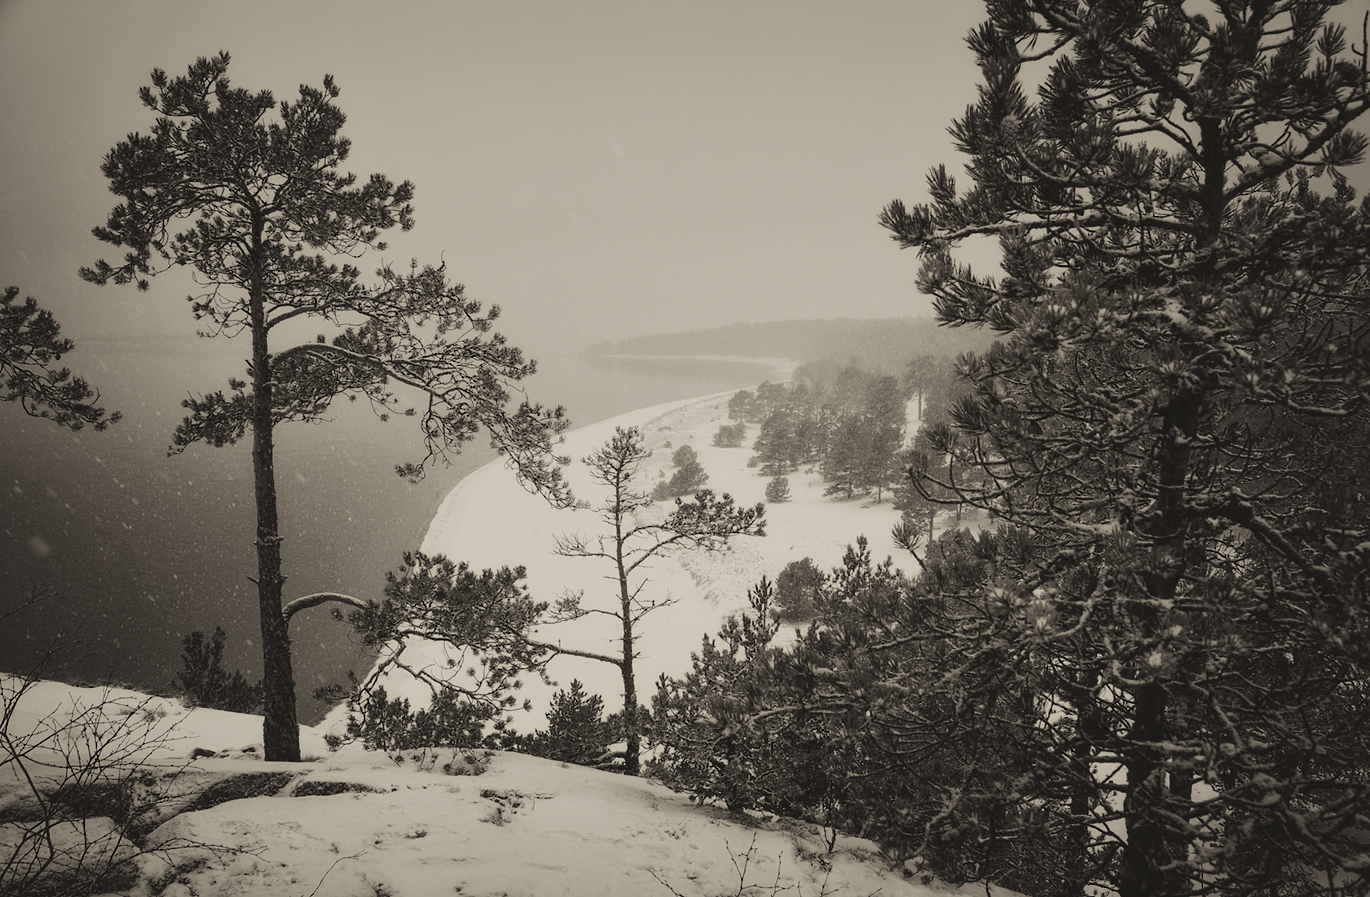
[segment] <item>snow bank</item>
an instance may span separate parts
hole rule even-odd
[[[357,897],[386,894],[420,897],[452,894],[515,897],[686,895],[772,893],[772,888],[804,894],[885,895],[911,897],[986,893],[984,886],[957,891],[909,877],[883,860],[869,841],[842,837],[830,853],[822,830],[796,821],[738,816],[702,806],[651,782],[515,754],[496,753],[482,776],[456,776],[390,763],[388,769],[372,767],[362,752],[343,751],[341,768],[320,775],[346,778],[346,757],[359,759],[354,777],[365,778],[369,790],[307,797],[262,797],[234,801],[177,817],[156,832],[154,843],[232,845],[232,850],[169,853],[179,872],[153,854],[142,861],[148,877],[167,882],[166,897],[253,895],[291,897],[312,893]]]
[[[9,723],[12,736],[40,734],[48,724],[95,723],[79,709],[104,705],[115,720],[129,707],[173,725],[178,739],[162,760],[177,766],[176,781],[213,780],[215,772],[277,770],[288,783],[266,795],[231,799],[203,809],[188,809],[134,841],[106,819],[56,821],[47,834],[86,861],[102,849],[133,857],[120,893],[150,897],[300,897],[309,893],[349,897],[450,895],[544,897],[591,895],[622,897],[672,893],[702,897],[726,893],[877,894],[910,897],[987,893],[982,885],[955,891],[889,866],[870,841],[845,837],[829,840],[830,832],[795,820],[726,813],[647,781],[516,754],[413,750],[403,755],[364,751],[356,744],[297,765],[251,762],[238,749],[260,734],[260,717],[216,711],[187,710],[175,702],[123,690],[85,689],[47,681],[30,690]],[[186,752],[196,748],[219,756],[190,759]],[[90,744],[94,728],[75,735]],[[318,734],[305,729],[305,742],[316,743]]]
[[[149,695],[116,686],[82,687],[55,681],[36,681],[25,687],[22,678],[0,672],[0,698],[10,714],[6,726],[19,747],[32,747],[29,756],[60,771],[69,757],[85,758],[98,749],[115,772],[136,765],[177,765],[197,752],[229,750],[262,757],[262,717],[204,708],[188,708],[176,699]],[[306,759],[329,753],[321,731],[301,726],[301,750]],[[15,775],[13,767],[0,766],[0,779]],[[84,738],[92,733],[100,733],[95,743]],[[37,733],[37,737],[21,738],[15,733]]]

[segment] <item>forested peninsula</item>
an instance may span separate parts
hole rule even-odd
[[[910,357],[925,355],[951,356],[970,351],[984,351],[993,340],[994,333],[981,328],[951,328],[939,325],[933,317],[904,317],[884,319],[820,319],[743,323],[683,332],[645,335],[595,343],[580,354],[591,357],[621,355],[734,356],[752,358],[776,357],[805,362],[833,359],[851,361],[866,370],[878,373],[902,373]]]

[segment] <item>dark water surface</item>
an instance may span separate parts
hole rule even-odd
[[[246,345],[216,340],[85,340],[67,360],[101,390],[104,407],[123,410],[124,420],[104,433],[70,431],[25,416],[11,402],[0,406],[0,455],[5,461],[0,500],[0,615],[20,605],[35,589],[50,590],[52,597],[0,621],[0,671],[28,670],[55,644],[61,677],[96,682],[111,680],[149,690],[166,690],[179,670],[183,635],[221,625],[229,636],[224,666],[260,677],[252,538],[255,524],[248,442],[219,450],[199,445],[171,458],[165,452],[186,395],[217,389],[243,370]],[[276,461],[288,599],[324,589],[375,597],[404,550],[417,548],[437,506],[463,475],[495,457],[481,436],[449,468],[431,471],[425,481],[412,487],[393,473],[395,463],[419,458],[413,420],[377,421],[365,405],[342,403],[326,425],[289,424],[278,428]],[[656,361],[541,355],[538,374],[526,383],[532,401],[565,405],[576,427],[652,404],[756,385],[773,372],[766,366],[744,362]],[[347,669],[362,670],[368,662],[323,608],[297,615],[291,626],[302,721],[315,722],[323,710],[309,695],[317,686],[344,680]]]

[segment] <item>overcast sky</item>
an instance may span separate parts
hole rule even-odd
[[[364,177],[374,171],[416,183],[417,227],[392,239],[385,260],[440,260],[473,297],[503,306],[502,331],[531,350],[573,352],[601,339],[767,319],[928,315],[930,306],[915,290],[916,257],[898,249],[875,222],[889,199],[921,200],[926,170],[955,160],[945,128],[974,98],[977,71],[962,38],[984,14],[981,3],[939,0],[586,2],[494,0],[374,4],[370,2],[158,2],[134,0],[0,0],[0,286],[14,284],[56,313],[67,335],[191,333],[195,328],[180,285],[154,280],[152,295],[82,283],[75,269],[119,251],[89,236],[115,203],[98,168],[105,152],[132,131],[148,131],[153,120],[136,95],[155,66],[180,75],[196,57],[228,50],[233,84],[293,100],[299,85],[335,75],[353,149],[347,168]],[[383,258],[373,254],[363,264],[369,273]]]

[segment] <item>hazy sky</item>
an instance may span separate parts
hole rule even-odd
[[[69,336],[194,332],[182,285],[154,279],[152,295],[80,282],[75,269],[119,251],[89,236],[115,203],[98,168],[104,154],[130,131],[148,131],[153,119],[136,96],[155,66],[180,75],[196,57],[228,50],[234,85],[293,100],[299,85],[335,75],[353,149],[347,168],[364,177],[374,171],[416,183],[417,227],[407,235],[392,234],[385,260],[438,262],[475,297],[504,307],[503,329],[515,344],[539,351],[575,351],[601,339],[746,321],[824,317],[882,317],[930,313],[913,286],[917,258],[899,250],[875,221],[890,199],[921,200],[926,169],[955,159],[945,127],[973,100],[978,73],[962,38],[984,14],[980,2],[938,0],[588,2],[499,0],[374,4],[370,2],[157,2],[137,0],[0,0],[0,286],[14,284],[53,310]],[[383,258],[373,254],[362,265],[370,273]]]

